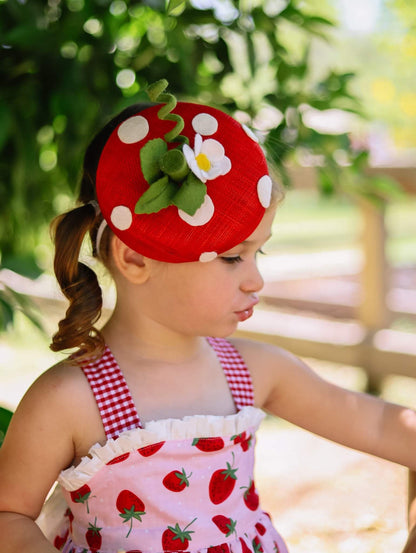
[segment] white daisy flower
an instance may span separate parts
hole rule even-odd
[[[229,172],[231,168],[231,161],[225,154],[224,148],[217,140],[211,139],[203,140],[201,134],[195,134],[194,151],[186,144],[183,145],[183,152],[189,167],[194,174],[204,183],[208,180],[212,180]]]

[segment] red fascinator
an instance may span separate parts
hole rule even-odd
[[[257,227],[270,203],[272,185],[264,155],[252,132],[221,111],[204,105],[179,102],[171,95],[163,93],[167,85],[167,81],[160,81],[150,88],[149,95],[152,101],[162,102],[164,105],[153,105],[126,119],[112,132],[103,149],[98,166],[96,177],[97,198],[104,218],[117,236],[128,246],[147,257],[167,262],[209,261],[245,240]]]

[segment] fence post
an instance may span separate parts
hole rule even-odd
[[[387,328],[390,323],[390,313],[386,303],[386,297],[389,286],[389,270],[386,253],[385,204],[380,204],[361,198],[359,202],[363,223],[362,235],[363,265],[361,273],[361,298],[357,315],[359,320],[366,330],[366,339],[363,345],[362,364],[368,375],[369,381],[369,389],[378,389],[380,382],[380,376],[377,372],[377,367],[373,366],[371,355],[371,346],[375,332],[383,328]]]

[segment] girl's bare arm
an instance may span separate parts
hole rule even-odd
[[[72,408],[68,405],[69,380],[59,368],[47,372],[39,378],[24,397],[12,419],[4,442],[0,450],[0,534],[2,538],[2,553],[15,553],[20,550],[30,553],[56,553],[56,549],[47,541],[35,523],[44,501],[60,470],[69,465],[74,457],[74,446],[72,438],[71,417]]]
[[[321,378],[298,358],[274,346],[237,341],[236,344],[240,349],[252,373],[256,394],[256,401],[259,406],[276,415],[316,434],[346,446],[416,469],[416,414],[413,410],[386,402],[370,395],[347,390]]]

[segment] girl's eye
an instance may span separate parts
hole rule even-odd
[[[241,256],[237,255],[239,256],[227,257],[221,257],[221,258],[225,263],[232,264],[241,262],[242,260]]]

